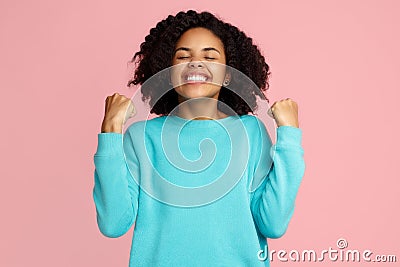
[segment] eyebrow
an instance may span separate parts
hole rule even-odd
[[[202,51],[216,51],[217,53],[221,54],[220,51],[215,48],[211,47],[205,47],[207,48],[203,48]],[[185,47],[180,47],[176,49],[175,48],[174,54],[176,54],[176,52],[181,50],[184,51],[191,51],[192,49]]]

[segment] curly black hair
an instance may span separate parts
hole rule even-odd
[[[133,79],[128,82],[128,87],[132,84],[138,84],[142,85],[141,91],[143,101],[149,100],[151,112],[160,115],[169,115],[178,104],[178,93],[174,90],[169,90],[165,93],[155,88],[167,88],[169,85],[161,84],[157,84],[157,82],[165,82],[170,79],[159,79],[148,84],[145,82],[156,73],[171,67],[173,55],[176,43],[183,33],[192,28],[201,27],[209,30],[219,37],[223,44],[226,56],[226,65],[238,70],[253,81],[254,86],[249,86],[249,83],[241,84],[239,79],[232,78],[230,87],[242,92],[235,92],[222,86],[220,91],[218,100],[224,103],[240,116],[252,112],[257,108],[256,95],[259,95],[263,99],[268,100],[262,91],[266,91],[269,86],[268,81],[269,71],[269,67],[257,46],[253,44],[253,40],[236,27],[219,19],[209,12],[203,12],[199,13],[193,10],[189,10],[186,12],[181,11],[174,16],[170,15],[165,19],[157,23],[156,27],[152,28],[149,34],[145,37],[145,41],[140,45],[140,51],[136,52],[131,62],[136,66]],[[229,114],[228,110],[218,103],[218,108]],[[241,98],[245,95],[246,99]]]

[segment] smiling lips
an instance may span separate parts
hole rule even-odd
[[[206,82],[210,80],[210,76],[204,73],[194,72],[196,73],[188,73],[183,76],[183,79],[185,83],[202,83]]]

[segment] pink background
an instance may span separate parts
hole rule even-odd
[[[263,50],[272,72],[269,96],[272,102],[289,96],[299,103],[300,126],[303,130],[306,165],[306,173],[298,196],[296,210],[286,235],[280,239],[270,241],[271,249],[299,250],[336,248],[336,239],[346,237],[350,249],[370,249],[376,254],[396,254],[399,262],[400,189],[399,174],[400,128],[399,124],[400,68],[399,1],[373,1],[349,0],[331,1],[308,0],[274,1],[168,1],[98,1],[24,1],[1,0],[0,5],[1,148],[0,189],[0,266],[127,266],[132,232],[119,239],[110,239],[102,236],[97,228],[92,194],[94,165],[93,159],[106,96],[116,91],[129,96],[133,94],[125,87],[126,64],[152,27],[169,14],[190,8],[211,11],[245,31]],[[275,260],[271,266],[319,266],[332,264],[358,266],[363,263],[281,263]]]

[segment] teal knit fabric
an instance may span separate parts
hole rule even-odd
[[[289,126],[278,126],[276,144],[272,144],[264,125],[257,117],[251,115],[233,116],[218,120],[188,120],[171,115],[138,122],[131,125],[124,134],[112,133],[99,133],[97,151],[94,157],[95,169],[95,179],[93,193],[99,229],[107,237],[118,237],[124,234],[134,225],[134,229],[129,266],[269,266],[269,259],[259,260],[259,251],[267,248],[267,238],[278,238],[284,234],[294,211],[295,200],[305,169],[301,143],[302,133],[301,129]]]

